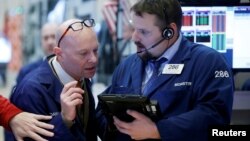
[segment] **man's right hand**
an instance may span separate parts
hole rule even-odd
[[[76,115],[76,106],[82,104],[83,102],[83,97],[82,95],[84,92],[85,91],[78,87],[76,87],[77,83],[77,81],[74,81],[67,83],[64,87],[60,96],[61,102],[61,111],[62,117],[67,126],[71,126],[70,123],[71,122],[75,119]]]

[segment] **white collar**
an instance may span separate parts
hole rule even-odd
[[[60,80],[64,85],[72,81],[77,81],[69,75],[61,66],[59,62],[57,61],[57,57],[55,56],[52,61],[52,64],[54,68],[55,72],[59,78]]]

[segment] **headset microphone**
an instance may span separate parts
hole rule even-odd
[[[155,47],[161,43],[161,42],[165,40],[165,38],[163,38],[157,42],[150,47],[148,48],[143,49],[145,50],[139,51],[136,53],[141,53],[145,51],[147,51]]]

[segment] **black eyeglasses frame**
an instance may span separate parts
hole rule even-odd
[[[79,21],[75,22],[69,25],[62,35],[59,39],[58,41],[58,45],[56,46],[60,47],[60,43],[64,36],[65,36],[69,29],[73,29],[71,30],[76,31],[82,30],[84,26],[88,27],[92,27],[95,26],[95,20],[93,19],[85,19],[87,20]],[[82,24],[81,28],[77,29],[74,29],[72,25],[73,25],[77,23],[81,23]],[[87,24],[88,23],[90,24]]]

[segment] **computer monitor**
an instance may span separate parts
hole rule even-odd
[[[229,6],[203,6],[199,5],[193,6],[182,6],[183,16],[183,21],[182,32],[185,37],[194,42],[206,45],[213,48],[223,54],[224,54],[230,66],[235,70],[250,70],[250,5],[243,4],[245,5]]]

